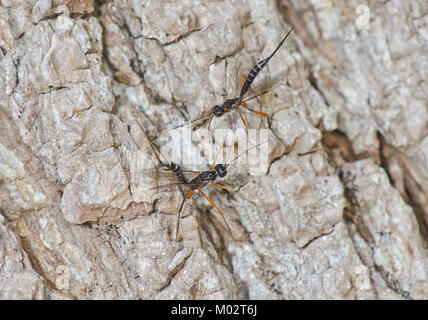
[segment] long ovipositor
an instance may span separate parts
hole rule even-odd
[[[255,79],[258,74],[269,61],[275,54],[289,36],[293,29],[292,27],[290,30],[273,52],[270,56],[262,60],[255,65],[251,70],[245,80],[244,86],[243,84],[240,94],[240,97],[243,97],[249,89],[251,85]]]
[[[149,134],[146,131],[141,125],[138,121],[136,121],[138,125],[141,129],[145,135],[148,141],[149,142],[154,154],[156,157],[159,163],[159,167],[164,168],[172,172],[180,183],[187,183],[187,179],[184,176],[181,166],[171,161],[170,163],[166,163],[162,161],[160,157],[162,155],[158,147],[154,144],[150,138]]]

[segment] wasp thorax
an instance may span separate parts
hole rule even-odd
[[[222,178],[227,175],[227,171],[225,166],[223,164],[219,164],[215,166],[215,171],[217,172],[218,176]]]
[[[213,111],[213,113],[216,117],[220,117],[224,114],[224,110],[221,106],[217,105],[215,105],[212,111]]]
[[[223,108],[226,112],[228,108],[229,109],[233,108],[239,99],[240,98],[232,98],[234,99],[229,99],[225,100],[225,102],[223,104]]]

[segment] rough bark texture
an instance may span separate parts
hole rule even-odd
[[[186,0],[182,1],[1,0],[0,5],[0,299],[350,299],[428,299],[428,261],[427,257],[428,191],[428,71],[428,2],[418,1],[239,0],[233,1]],[[260,75],[260,79],[280,79],[273,93],[262,99],[262,109],[269,114],[269,120],[249,116],[250,126],[269,126],[270,165],[265,176],[250,176],[241,168],[232,169],[224,183],[239,191],[230,197],[220,190],[210,190],[211,197],[224,211],[232,232],[228,231],[209,204],[201,199],[186,207],[181,224],[181,242],[174,241],[175,218],[182,194],[147,192],[155,181],[141,168],[154,157],[136,119],[155,135],[186,120],[197,117],[222,100],[225,66],[239,63],[247,72],[256,61],[268,55],[292,25],[295,32]]]

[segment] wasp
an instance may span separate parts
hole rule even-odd
[[[141,169],[143,174],[156,180],[160,178],[166,178],[169,180],[174,179],[176,185],[182,193],[181,185],[185,185],[189,182],[187,176],[191,174],[196,175],[200,174],[202,171],[197,171],[191,170],[184,168],[179,164],[168,160],[162,153],[159,148],[154,142],[145,128],[136,120],[137,125],[138,125],[145,136],[146,140],[149,144],[158,163],[153,163],[154,167],[146,169]],[[165,186],[156,186],[146,190],[160,189]],[[128,126],[128,130],[130,133],[130,126]],[[175,184],[172,182],[171,186]]]
[[[145,135],[149,143],[158,162],[158,167],[167,171],[169,171],[174,174],[174,175],[177,179],[179,182],[184,184],[188,182],[186,178],[183,173],[183,171],[189,172],[188,171],[194,172],[193,171],[184,169],[178,164],[171,161],[167,161],[165,157],[161,152],[160,150],[154,143],[150,137],[148,133],[141,125],[138,121],[136,121],[138,125]],[[163,158],[164,160],[160,159]]]
[[[222,211],[206,193],[202,189],[211,184],[217,187],[225,190],[234,195],[235,191],[215,181],[219,178],[224,178],[227,174],[228,167],[235,161],[250,150],[259,146],[268,141],[265,141],[249,148],[227,163],[221,164],[216,164],[216,158],[207,171],[199,171],[199,174],[194,178],[186,182],[172,183],[161,186],[161,187],[182,186],[187,188],[187,192],[185,194],[178,210],[175,239],[178,239],[180,217],[186,200],[191,199],[196,192],[204,197],[218,212],[221,216],[229,232],[230,228]],[[191,171],[194,173],[198,173],[198,171]]]
[[[293,30],[292,27],[272,53],[266,58],[260,61],[254,65],[246,77],[242,75],[241,84],[241,90],[238,97],[226,99],[221,105],[215,105],[212,109],[210,113],[197,118],[190,121],[193,122],[205,119],[205,123],[208,122],[208,129],[214,117],[219,118],[226,114],[227,114],[234,110],[238,111],[240,117],[245,127],[248,128],[247,124],[241,112],[241,106],[246,109],[252,112],[262,116],[269,116],[266,113],[258,110],[251,109],[247,104],[248,101],[258,97],[270,91],[265,91],[259,94],[249,98],[246,98],[246,95],[257,76],[270,60],[276,53],[280,48],[289,36]],[[172,129],[179,128],[176,127]]]
[[[185,195],[180,207],[177,217],[175,238],[178,239],[178,235],[181,215],[182,210],[185,200],[190,198],[193,194],[194,190],[198,190],[210,203],[218,209],[222,216],[221,211],[207,195],[200,190],[202,188],[211,181],[216,186],[227,190],[232,193],[235,191],[214,182],[218,176],[223,177],[227,174],[227,165],[221,165],[221,164],[214,166],[214,164],[206,171],[197,171],[186,169],[176,163],[167,160],[166,158],[152,140],[148,133],[138,121],[136,122],[144,134],[157,160],[158,164],[156,168],[145,170],[148,172],[156,171],[157,174],[160,169],[170,173],[175,177],[177,182],[151,188],[149,190],[167,188],[177,186],[181,189],[181,187],[185,187],[189,188]],[[189,181],[184,174],[185,173],[193,174],[197,176]],[[224,220],[229,230],[230,229],[225,219]],[[128,126],[128,131],[131,129]]]

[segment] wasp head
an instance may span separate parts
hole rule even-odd
[[[212,111],[213,113],[216,117],[220,117],[225,113],[224,108],[220,107],[222,106],[216,105],[215,105]]]
[[[218,176],[222,178],[227,175],[227,170],[225,166],[226,165],[221,164],[217,164],[214,168],[218,175]]]

